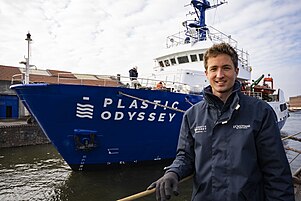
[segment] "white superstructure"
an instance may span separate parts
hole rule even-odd
[[[251,79],[251,68],[248,59],[248,53],[238,48],[237,42],[229,36],[211,27],[206,29],[206,38],[201,41],[199,37],[200,29],[196,28],[192,35],[187,36],[187,31],[183,31],[167,37],[166,44],[167,48],[161,52],[159,56],[155,60],[157,65],[154,68],[154,72],[152,78],[161,80],[167,82],[172,82],[183,83],[189,86],[192,91],[201,91],[204,86],[208,85],[208,83],[204,71],[203,55],[207,49],[216,43],[226,42],[232,45],[238,53],[239,57],[239,72],[238,79],[246,81]]]

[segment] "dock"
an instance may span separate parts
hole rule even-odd
[[[30,124],[25,120],[0,120],[0,148],[18,147],[23,146],[33,145],[46,144],[50,143],[49,139],[45,135],[42,130],[37,123],[30,123]]]

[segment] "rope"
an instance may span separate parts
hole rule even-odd
[[[282,140],[285,140],[293,137],[294,136],[301,134],[301,132],[295,134],[282,138]]]
[[[177,108],[175,108],[168,106],[164,105],[154,102],[150,101],[146,99],[143,99],[138,97],[123,93],[124,92],[119,91],[118,93],[121,95],[134,99],[138,100],[142,102],[144,102],[158,106],[163,108],[167,108],[171,110],[173,110],[179,112],[185,113],[185,111]]]
[[[287,146],[283,147],[287,150],[288,150],[301,154],[301,151]]]
[[[186,102],[188,102],[192,107],[193,103],[190,102],[187,98],[186,96],[185,98]]]
[[[301,167],[300,167],[294,172],[293,177],[293,181],[296,185],[297,184],[301,185],[301,173],[300,175],[301,171]]]
[[[299,156],[301,153],[299,153],[288,163],[291,164],[298,156],[299,158]]]
[[[293,137],[291,137],[288,139],[301,142],[301,138]]]

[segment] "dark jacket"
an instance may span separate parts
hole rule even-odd
[[[167,172],[172,171],[178,174],[180,179],[194,173],[192,200],[199,201],[273,201],[277,200],[288,201],[294,201],[294,192],[291,172],[282,143],[275,113],[271,107],[263,101],[255,98],[244,95],[240,92],[240,83],[236,82],[232,93],[225,104],[217,97],[212,94],[210,86],[204,89],[204,100],[190,108],[184,115],[181,127],[177,151],[177,155],[172,165],[167,168]]]
[[[137,80],[138,75],[138,71],[134,68],[130,69],[129,72],[130,80]]]

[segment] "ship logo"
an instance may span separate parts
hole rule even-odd
[[[93,114],[94,106],[89,104],[83,104],[77,103],[76,116],[80,118],[87,118],[91,119],[93,118]]]

